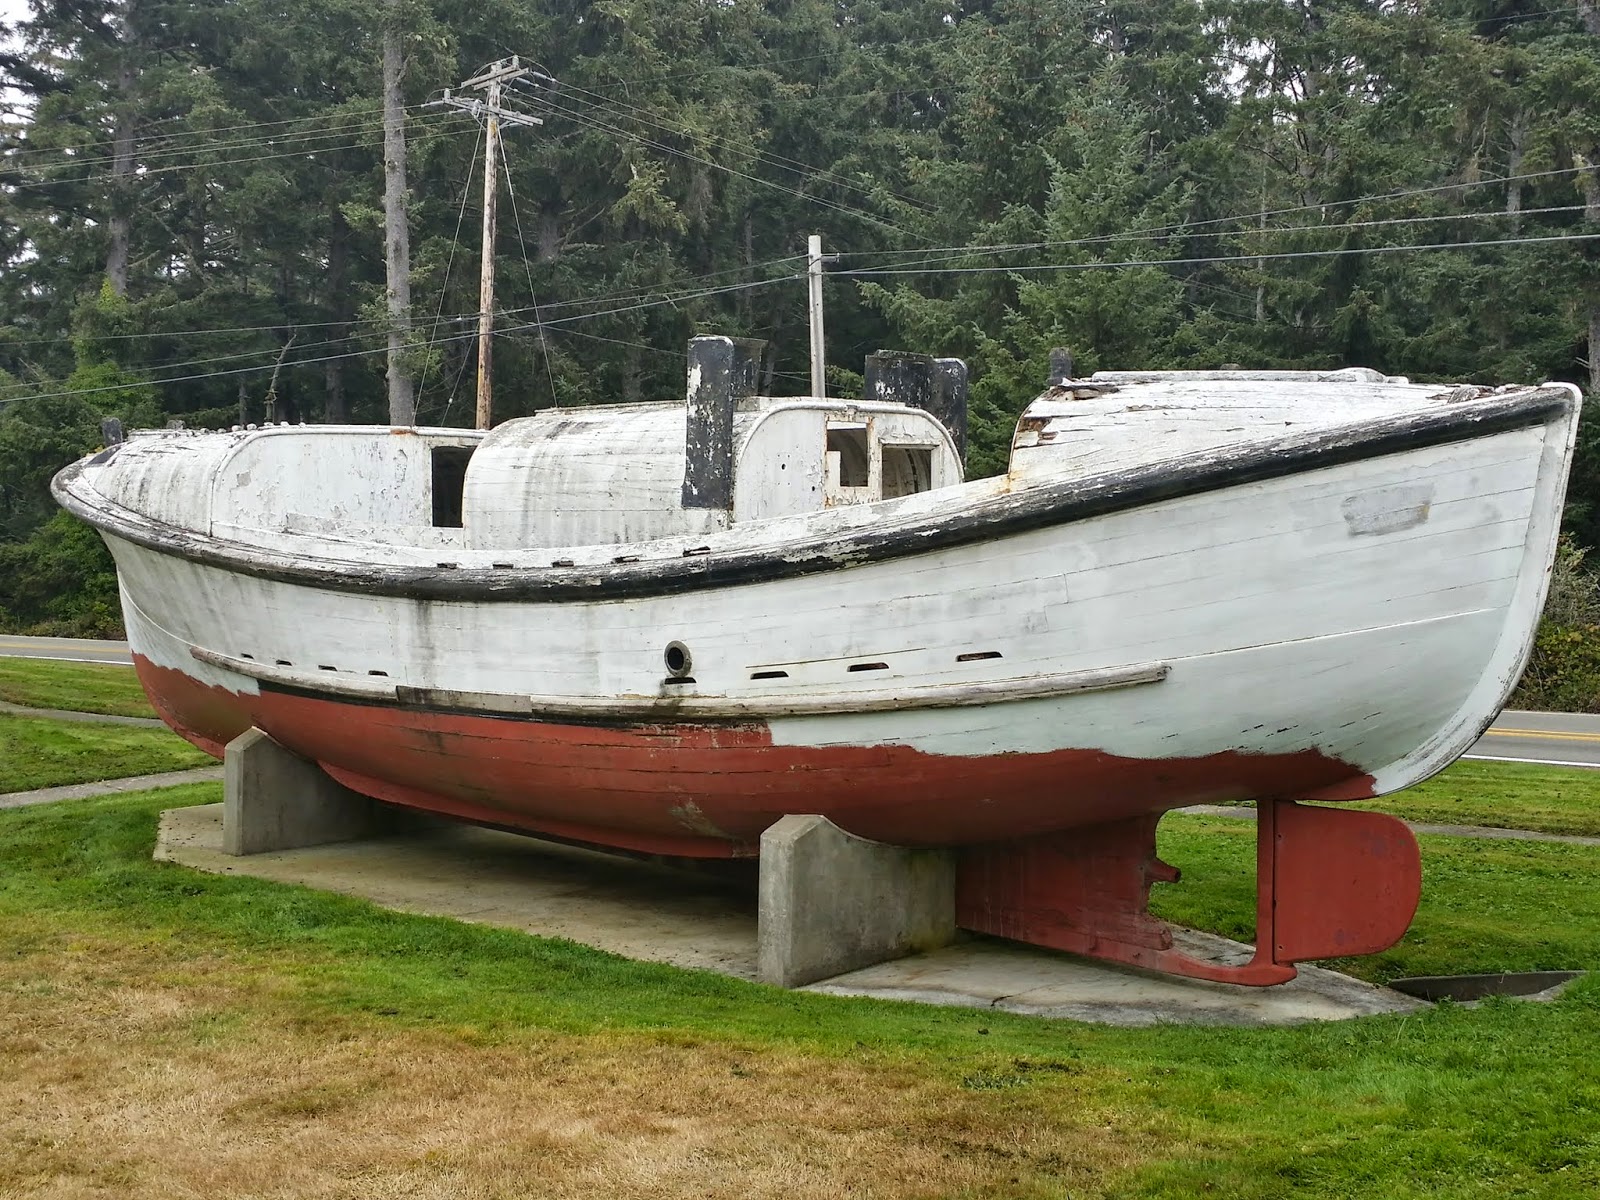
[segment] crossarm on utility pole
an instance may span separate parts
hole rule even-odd
[[[497,223],[498,163],[501,123],[534,126],[543,124],[542,118],[502,107],[502,88],[504,84],[538,73],[513,57],[490,65],[477,75],[463,82],[461,87],[485,91],[484,100],[465,100],[446,91],[440,104],[459,109],[486,119],[484,193],[480,273],[480,300],[476,411],[476,428],[485,429],[492,427],[492,396],[493,374],[492,343],[495,295],[494,265]]]

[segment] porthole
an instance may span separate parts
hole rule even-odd
[[[666,647],[663,657],[665,666],[670,676],[676,679],[686,678],[692,670],[692,659],[689,649],[680,641],[673,641]]]

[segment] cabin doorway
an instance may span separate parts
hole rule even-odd
[[[836,488],[866,488],[870,482],[870,446],[868,429],[865,424],[847,424],[828,422],[826,447],[829,463],[829,473]]]
[[[465,477],[474,447],[433,447],[431,452],[432,470],[432,504],[433,526],[441,528],[462,528]]]
[[[901,497],[927,491],[932,488],[933,446],[902,446],[885,444],[881,447],[882,459],[882,498],[887,499]]]

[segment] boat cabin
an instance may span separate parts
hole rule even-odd
[[[461,510],[469,547],[594,545],[699,535],[744,522],[905,496],[962,482],[963,467],[956,437],[935,414],[936,404],[959,407],[964,426],[964,375],[923,356],[881,355],[868,390],[873,400],[762,397],[753,395],[761,344],[699,337],[690,346],[687,401],[548,410],[499,425],[480,442],[464,472]],[[961,394],[952,401],[940,381],[944,370]],[[435,496],[443,481],[436,472]]]
[[[420,428],[267,426],[218,435],[179,430],[135,435],[107,483],[123,504],[152,518],[208,534],[256,541],[264,531],[348,542],[373,542],[423,550],[512,550],[613,545],[706,534],[739,523],[902,497],[963,482],[967,371],[960,361],[884,352],[869,358],[866,400],[755,396],[763,343],[705,336],[690,342],[687,400],[545,410],[486,431]]]

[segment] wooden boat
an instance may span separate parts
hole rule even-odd
[[[653,855],[752,856],[763,830],[788,813],[819,813],[859,836],[902,845],[960,848],[959,914],[964,927],[1207,978],[1264,984],[1291,976],[1293,960],[1381,948],[1400,937],[1416,905],[1415,841],[1389,817],[1294,803],[1369,799],[1413,785],[1454,761],[1498,713],[1527,660],[1555,545],[1579,402],[1576,388],[1421,385],[1369,371],[1104,373],[1079,381],[1063,369],[1018,422],[1007,475],[962,482],[966,373],[958,362],[881,354],[869,363],[869,400],[755,397],[753,347],[721,337],[691,342],[687,401],[542,412],[489,430],[307,426],[137,433],[57,475],[56,498],[102,533],[116,560],[129,640],[145,690],[172,728],[213,755],[252,725],[370,797],[473,821]],[[1226,967],[1185,958],[1144,908],[1150,882],[1174,876],[1153,851],[1159,815],[1180,805],[1260,801],[1261,930],[1253,963]]]

